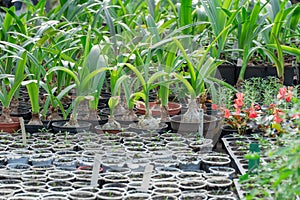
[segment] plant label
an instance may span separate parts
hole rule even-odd
[[[243,60],[240,58],[238,58],[237,62],[237,66],[240,66],[238,67],[242,66]]]
[[[100,154],[96,154],[94,158],[93,169],[92,173],[91,186],[93,187],[97,187],[98,183],[99,172],[100,166],[100,161],[101,157]]]
[[[24,119],[21,117],[19,117],[20,124],[21,128],[22,136],[22,141],[25,146],[27,143],[26,132],[25,128]]]
[[[154,166],[149,164],[147,165],[146,165],[143,176],[143,180],[141,186],[141,190],[144,191],[148,191],[150,183],[150,181],[152,173]]]
[[[257,154],[257,156],[252,157],[254,158],[249,159],[248,164],[248,169],[249,173],[251,173],[256,169],[259,167],[260,160],[259,156],[260,152],[260,148],[258,143],[250,143],[250,147],[249,149],[250,153],[255,154]]]
[[[205,110],[201,109],[199,111],[199,126],[198,131],[200,138],[201,138],[205,137],[203,135],[203,124],[204,120],[203,122],[204,118],[203,120],[204,116],[204,111]]]

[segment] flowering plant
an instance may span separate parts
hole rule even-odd
[[[290,87],[282,86],[279,90],[276,103],[272,103],[267,110],[269,111],[270,117],[269,116],[270,123],[270,127],[271,128],[266,131],[273,135],[275,130],[278,133],[282,133],[289,129],[285,128],[284,130],[281,126],[289,127],[290,122],[300,116],[300,113],[294,112],[293,111],[294,115],[290,115],[291,111],[291,108],[295,108],[295,106],[294,105],[299,103],[299,101],[297,97],[297,89]]]
[[[224,112],[224,116],[226,124],[230,126],[231,128],[235,129],[239,132],[238,133],[242,135],[246,133],[247,126],[249,121],[256,118],[258,115],[257,111],[260,107],[257,105],[252,104],[249,108],[245,107],[244,100],[244,94],[240,92],[238,92],[237,94],[236,92],[236,97],[234,100],[233,108],[234,106],[234,112],[230,112],[229,108],[224,107],[220,107]],[[213,105],[212,107],[213,109],[217,109],[218,105]]]

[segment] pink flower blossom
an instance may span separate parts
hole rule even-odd
[[[230,111],[228,109],[224,109],[225,114],[224,115],[225,118],[229,118],[230,116]]]
[[[256,118],[257,116],[257,114],[254,107],[251,107],[249,111],[249,118]]]
[[[278,124],[282,122],[284,120],[278,115],[280,114],[275,114],[274,117],[274,122]]]
[[[279,89],[279,93],[277,94],[277,98],[280,100],[284,98],[287,92],[287,90],[285,86]]]
[[[214,110],[218,109],[218,105],[216,104],[212,104],[212,110]]]
[[[290,102],[293,96],[292,91],[289,90],[286,94],[285,98],[286,102]]]

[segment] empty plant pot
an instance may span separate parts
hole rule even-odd
[[[212,189],[229,189],[232,184],[232,180],[225,178],[211,178],[206,180],[208,187]]]
[[[217,167],[213,167],[215,166],[211,167],[210,166],[209,171],[215,174],[222,175],[224,175],[229,178],[232,179],[233,176],[235,172],[235,169],[230,167],[216,166]]]
[[[182,194],[179,198],[179,200],[207,200],[208,198],[206,194],[200,193],[198,193],[194,192],[196,193],[192,193]]]
[[[213,166],[229,166],[229,165],[231,161],[231,159],[227,157],[221,156],[206,156],[202,158],[202,166],[203,170],[206,170],[204,171],[209,172],[209,168]]]
[[[196,190],[205,188],[207,184],[204,180],[183,180],[185,181],[181,181],[180,184],[180,189],[183,190]]]
[[[68,196],[69,199],[74,200],[79,200],[77,199],[84,200],[95,200],[96,198],[96,194],[91,193],[93,192],[83,191],[75,191],[77,190],[70,192]]]

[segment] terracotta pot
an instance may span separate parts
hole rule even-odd
[[[0,122],[0,131],[4,132],[13,133],[19,129],[20,127],[20,125],[19,118],[15,117],[11,117],[13,121],[12,123],[6,123]]]
[[[182,105],[177,103],[171,102],[169,102],[168,105],[168,114],[171,116],[177,115],[181,110]],[[158,105],[158,108],[154,108],[156,104],[156,102],[149,102],[151,112],[152,111],[152,116],[160,116],[161,114],[160,105]],[[135,106],[140,114],[144,115],[146,111],[145,106],[144,104],[140,103]]]

